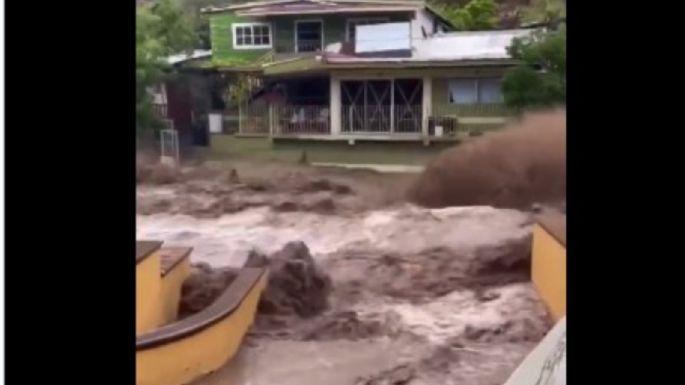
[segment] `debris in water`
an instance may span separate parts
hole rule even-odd
[[[302,242],[289,242],[281,250],[268,257],[254,253],[250,253],[246,266],[269,266],[269,280],[268,285],[260,300],[259,311],[264,314],[295,315],[302,317],[309,317],[319,314],[328,308],[328,298],[331,291],[331,278],[318,267],[311,255],[307,246]]]
[[[179,319],[185,318],[201,311],[211,305],[224,291],[237,276],[238,270],[233,268],[227,268],[213,269],[207,264],[194,264],[192,270],[191,275],[184,281],[181,292],[181,298],[179,310]]]
[[[416,369],[410,365],[404,364],[406,365],[401,365],[373,376],[358,379],[355,383],[355,385],[407,385],[415,377]]]

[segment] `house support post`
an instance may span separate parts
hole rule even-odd
[[[269,137],[273,139],[274,133],[274,107],[272,102],[269,102],[268,114],[269,132]]]
[[[331,135],[335,136],[341,133],[342,112],[341,99],[341,88],[340,79],[331,74],[330,81],[330,131]]]
[[[238,132],[241,134],[243,134],[243,117],[242,104],[242,100],[239,100],[238,103]]]
[[[422,135],[425,145],[429,145],[429,118],[432,112],[432,77],[428,76],[423,76],[422,103]]]

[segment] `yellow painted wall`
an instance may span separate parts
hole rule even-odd
[[[159,299],[161,288],[161,279],[160,275],[161,261],[161,256],[158,250],[153,253],[142,261],[136,264],[136,333],[137,335],[155,328],[162,322],[162,315],[159,303]]]
[[[267,274],[263,274],[258,283],[252,287],[241,304],[233,313],[217,323],[195,334],[154,348],[138,351],[136,355],[136,385],[180,385],[187,384],[221,367],[235,355],[243,339],[254,319],[258,301],[267,281]]]
[[[191,266],[189,258],[185,258],[162,278],[160,303],[164,325],[170,323],[176,320],[178,312],[181,296],[181,289],[184,281],[191,274]]]
[[[566,247],[542,227],[536,224],[533,231],[532,262],[532,280],[540,296],[547,306],[555,321],[560,319],[566,315]]]

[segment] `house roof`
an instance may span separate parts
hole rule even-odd
[[[411,12],[426,6],[425,2],[421,0],[398,0],[394,1],[382,0],[276,0],[272,1],[259,1],[221,7],[212,7],[204,8],[202,12],[209,13],[232,11],[241,16],[263,16],[286,15],[295,15],[341,13],[361,13],[384,12]]]
[[[534,31],[529,29],[519,29],[515,30],[453,32],[434,35],[428,38],[414,41],[411,57],[364,57],[336,52],[326,52],[323,59],[328,63],[335,64],[358,63],[387,63],[410,62],[429,62],[427,63],[489,60],[494,61],[511,59],[507,51],[514,38],[526,36]]]
[[[209,50],[194,50],[191,54],[183,53],[169,56],[166,58],[167,64],[174,65],[189,61],[194,60],[211,57],[213,51]]]

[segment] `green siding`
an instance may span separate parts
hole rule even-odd
[[[268,49],[242,50],[237,50],[233,48],[233,33],[232,24],[238,22],[246,22],[251,20],[241,18],[231,13],[222,13],[218,14],[212,14],[210,18],[210,35],[212,46],[212,60],[215,65],[229,66],[238,65],[247,65],[254,62],[261,57],[262,57],[271,50]]]
[[[410,14],[369,15],[355,14],[347,16],[333,15],[281,16],[266,18],[242,18],[229,12],[210,15],[211,40],[213,53],[213,64],[223,66],[234,66],[247,65],[253,63],[272,50],[268,49],[242,50],[236,50],[233,46],[233,33],[232,24],[238,22],[246,22],[255,21],[272,23],[273,48],[280,53],[295,52],[295,40],[294,33],[296,20],[323,20],[324,45],[344,41],[346,37],[346,30],[347,20],[368,17],[386,17],[391,21],[408,21],[412,18]]]

